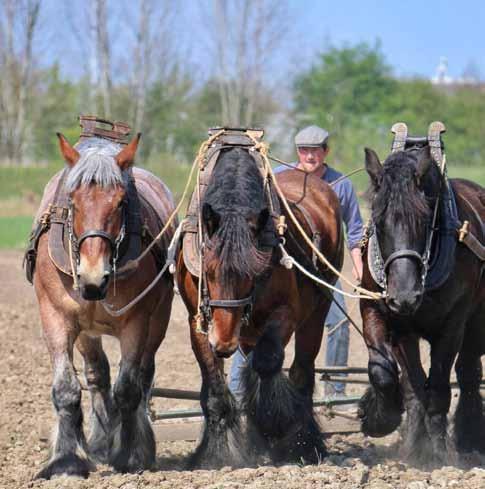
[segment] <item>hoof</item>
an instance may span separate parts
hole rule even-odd
[[[402,407],[399,402],[385,399],[378,394],[373,387],[370,387],[359,401],[358,416],[361,421],[361,431],[366,435],[373,437],[383,437],[393,432],[400,426],[402,418]]]
[[[87,460],[80,457],[74,454],[68,454],[50,461],[47,466],[42,469],[35,477],[35,479],[51,479],[52,477],[66,475],[76,477],[87,478],[92,470],[94,470],[94,465]]]
[[[96,444],[88,443],[88,451],[90,459],[97,463],[102,464],[109,464],[109,451],[107,443],[100,444]]]
[[[153,449],[145,447],[138,447],[131,449],[120,450],[110,456],[109,463],[117,472],[124,473],[135,473],[150,469],[152,468],[155,462],[155,444],[153,444]]]

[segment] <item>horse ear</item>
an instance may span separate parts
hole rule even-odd
[[[375,151],[369,148],[365,148],[365,168],[371,179],[371,180],[375,187],[379,184],[383,168]]]
[[[424,177],[430,168],[433,162],[429,146],[426,146],[420,150],[417,156],[416,175],[419,183],[423,177]]]
[[[141,137],[141,133],[138,133],[131,141],[115,158],[116,161],[121,170],[125,170],[129,167],[134,163],[135,154],[138,146],[139,141]]]
[[[210,238],[216,230],[219,224],[220,220],[220,214],[214,210],[210,204],[204,202],[202,209],[202,217],[205,224]]]
[[[72,147],[65,137],[60,133],[56,133],[59,140],[59,144],[61,153],[64,159],[69,166],[74,166],[77,162],[80,156],[76,149]]]

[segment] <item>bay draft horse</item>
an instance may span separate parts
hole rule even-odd
[[[101,303],[104,299],[115,308],[124,306],[148,286],[160,270],[167,244],[161,244],[161,249],[142,258],[135,272],[113,278],[115,254],[136,238],[125,228],[127,184],[130,178],[142,186],[136,186],[140,198],[139,221],[146,215],[146,199],[159,199],[170,214],[174,207],[171,194],[162,182],[146,171],[132,167],[140,134],[126,147],[97,138],[91,138],[74,148],[59,134],[61,153],[67,163],[62,192],[68,192],[70,206],[68,226],[72,227],[72,244],[77,250],[75,271],[80,291],[73,289],[73,278],[57,269],[49,255],[49,230],[41,236],[38,243],[34,285],[39,305],[43,332],[53,367],[52,399],[57,417],[50,460],[36,477],[46,479],[62,474],[87,477],[95,462],[108,463],[121,472],[150,468],[155,459],[155,439],[147,414],[147,407],[155,368],[154,357],[167,329],[173,295],[173,280],[165,275],[147,295],[128,311],[118,317],[108,314]],[[73,348],[75,344],[83,358],[85,379],[91,396],[91,429],[89,441],[85,440],[81,402],[81,387],[73,365]],[[111,392],[110,366],[102,345],[101,334],[114,335],[120,342],[121,357],[118,376]],[[45,207],[62,177],[58,173],[46,187],[41,208]],[[157,219],[158,233],[162,224],[160,214]]]
[[[455,369],[460,390],[459,401],[454,420],[455,442],[459,451],[485,450],[485,428],[479,389],[482,376],[481,355],[485,354],[485,281],[482,261],[464,245],[453,241],[456,246],[454,256],[442,266],[451,265],[451,271],[446,281],[432,291],[424,288],[428,264],[425,255],[431,232],[434,209],[437,202],[441,213],[445,199],[449,198],[446,183],[438,166],[431,157],[429,147],[418,150],[409,150],[392,153],[382,166],[375,152],[366,148],[366,168],[371,180],[372,204],[372,218],[385,272],[386,301],[360,300],[365,338],[369,352],[369,376],[371,385],[361,401],[360,410],[363,432],[372,436],[385,436],[401,424],[403,406],[407,414],[402,443],[403,456],[417,463],[441,464],[453,459],[447,434],[447,415],[451,401],[450,372],[457,356]],[[470,221],[470,232],[484,242],[485,190],[475,183],[461,179],[450,179],[450,183],[454,193],[459,221]],[[419,338],[425,338],[430,344],[431,364],[427,376],[420,361]],[[363,286],[372,290],[381,290],[371,277],[367,252],[364,258]],[[457,228],[447,229],[439,216],[434,236],[443,239],[450,232],[456,241]]]
[[[281,254],[261,172],[248,148],[235,147],[221,151],[201,205],[204,249],[202,270],[206,327],[205,335],[197,326],[198,278],[189,272],[184,262],[183,252],[179,254],[177,269],[180,292],[189,312],[191,343],[202,374],[201,404],[205,419],[202,438],[191,460],[192,466],[239,466],[254,463],[258,455],[269,453],[273,461],[289,460],[311,462],[318,462],[325,453],[322,435],[313,413],[314,361],[320,348],[325,318],[331,301],[318,286],[294,269],[288,269],[280,264]],[[319,250],[338,268],[342,266],[343,254],[340,209],[337,196],[324,181],[291,169],[277,175],[286,198],[299,204],[294,213],[310,236],[311,231],[301,209],[309,216],[321,238]],[[239,346],[249,360],[243,376],[244,396],[242,403],[247,416],[245,433],[240,420],[240,412],[224,378],[223,359],[231,356]],[[308,267],[312,267],[312,254],[287,215],[288,229],[286,235],[288,252]],[[284,348],[294,331],[295,335],[295,356],[288,378],[282,371]],[[327,271],[323,275],[332,283],[337,279]]]

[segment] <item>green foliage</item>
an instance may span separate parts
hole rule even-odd
[[[21,249],[26,247],[32,224],[32,217],[0,217],[0,249],[10,248]]]
[[[485,113],[485,94],[476,87],[438,87],[423,79],[398,79],[394,77],[378,45],[371,46],[364,44],[341,48],[332,48],[319,56],[315,65],[297,79],[294,86],[296,111],[302,125],[313,123],[326,127],[332,134],[331,146],[334,164],[345,171],[363,164],[363,149],[366,145],[376,150],[383,160],[387,155],[392,138],[389,131],[394,122],[403,121],[407,123],[410,133],[414,135],[425,135],[430,122],[441,119],[447,127],[447,133],[444,137],[448,161],[463,165],[483,164],[485,160],[485,125],[482,118]]]

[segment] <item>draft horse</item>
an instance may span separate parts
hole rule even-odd
[[[59,133],[60,149],[66,163],[65,169],[47,184],[37,219],[41,223],[27,259],[38,301],[44,337],[49,351],[53,368],[52,399],[57,417],[50,460],[36,477],[46,479],[62,474],[86,477],[94,467],[93,462],[109,463],[118,471],[135,471],[149,468],[155,460],[155,439],[147,414],[147,407],[155,368],[154,357],[167,329],[173,295],[173,281],[169,275],[163,275],[150,292],[121,316],[111,313],[133,300],[154,280],[165,261],[168,243],[173,233],[173,228],[153,250],[140,257],[141,252],[160,230],[174,206],[171,194],[162,182],[150,173],[132,166],[140,134],[126,146],[95,137],[82,140],[75,148]],[[85,439],[81,406],[81,387],[73,363],[74,344],[83,357],[85,378],[91,397],[91,430],[89,440]],[[118,377],[111,391],[110,366],[102,345],[102,334],[112,335],[119,340],[121,353]],[[55,240],[60,224],[61,240]]]
[[[321,289],[295,269],[287,269],[280,263],[281,255],[275,223],[278,213],[270,203],[267,181],[262,173],[257,151],[247,147],[231,146],[224,143],[201,203],[201,217],[202,267],[198,277],[189,271],[182,251],[178,258],[177,277],[181,295],[188,309],[191,341],[202,375],[201,404],[205,419],[202,438],[191,460],[193,466],[238,466],[253,463],[258,455],[269,454],[274,461],[293,460],[317,463],[325,453],[321,432],[313,413],[314,361],[320,348],[324,322],[331,300]],[[338,198],[330,187],[321,180],[294,170],[279,173],[277,179],[298,220],[310,236],[320,236],[319,248],[338,269],[342,265],[343,253],[340,210]],[[242,405],[246,413],[246,422],[244,431],[236,401],[226,385],[222,360],[231,356],[239,347],[247,357],[249,363],[243,375],[244,393]],[[302,239],[291,220],[286,215],[288,226],[285,236],[287,251],[306,266],[312,268],[312,252]],[[295,332],[295,356],[288,377],[282,373],[284,348]],[[334,283],[336,276],[321,268],[318,272]],[[199,279],[202,293],[202,311],[198,311],[198,293]],[[202,317],[202,325],[196,320]]]
[[[400,426],[403,409],[407,415],[403,430],[402,449],[405,457],[418,463],[440,464],[449,461],[452,453],[447,434],[447,415],[451,401],[450,374],[454,361],[460,392],[454,423],[456,446],[459,451],[485,450],[485,428],[479,389],[482,376],[481,357],[485,352],[485,279],[483,275],[485,255],[483,245],[485,238],[485,190],[470,180],[445,178],[427,145],[421,148],[415,146],[391,153],[382,166],[374,150],[365,149],[365,165],[371,181],[372,211],[370,238],[364,250],[363,286],[374,291],[386,291],[388,297],[380,301],[361,300],[364,334],[369,353],[369,377],[371,385],[359,404],[363,433],[373,436],[385,436]],[[420,361],[419,338],[424,338],[430,345],[430,368],[427,376]],[[469,237],[474,236],[474,246],[468,246],[467,239],[458,242],[459,230],[467,220]]]

